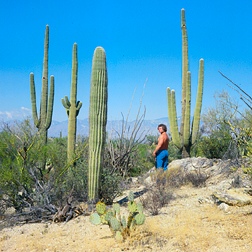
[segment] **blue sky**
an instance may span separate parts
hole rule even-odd
[[[146,119],[155,119],[167,116],[167,109],[166,88],[170,87],[176,91],[178,115],[180,114],[181,88],[181,44],[180,13],[181,7],[186,9],[186,19],[189,42],[189,54],[190,68],[192,75],[192,109],[194,108],[197,85],[198,65],[200,57],[205,59],[205,81],[203,103],[203,112],[214,103],[214,93],[226,90],[233,96],[239,98],[238,94],[227,86],[227,81],[217,72],[220,70],[249,93],[252,94],[252,48],[251,44],[252,2],[248,0],[238,1],[227,0],[197,1],[143,0],[111,1],[88,1],[74,0],[70,1],[40,0],[10,0],[6,1],[0,0],[0,24],[1,28],[0,51],[0,115],[7,114],[14,117],[23,111],[29,111],[31,107],[29,85],[29,73],[34,71],[38,103],[40,99],[44,35],[46,23],[50,28],[49,55],[49,75],[55,75],[55,102],[53,119],[60,121],[67,120],[67,116],[61,102],[61,98],[70,94],[72,46],[75,41],[78,45],[78,58],[79,62],[78,83],[78,100],[82,101],[83,105],[78,118],[83,119],[88,117],[91,65],[93,52],[96,46],[102,46],[106,50],[109,83],[108,120],[121,119],[121,112],[126,116],[132,103],[130,119],[135,118],[142,94],[144,92],[142,103],[146,108]]]

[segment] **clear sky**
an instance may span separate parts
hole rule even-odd
[[[203,112],[214,103],[214,94],[223,90],[228,90],[230,94],[238,97],[238,94],[227,86],[227,81],[217,72],[220,70],[249,93],[252,94],[252,48],[251,43],[252,25],[252,1],[248,0],[235,1],[231,0],[214,0],[210,1],[186,0],[155,0],[97,1],[77,0],[66,1],[50,0],[0,0],[0,25],[1,29],[0,50],[0,114],[7,114],[14,117],[22,111],[29,111],[31,107],[29,85],[29,73],[34,71],[38,104],[40,99],[44,38],[45,27],[48,23],[50,30],[49,53],[49,75],[55,75],[55,101],[53,119],[60,121],[67,120],[67,116],[61,102],[62,97],[70,95],[72,48],[74,42],[78,43],[78,57],[79,63],[77,100],[82,101],[83,105],[78,118],[83,119],[88,117],[91,65],[93,52],[96,46],[102,46],[106,50],[109,83],[108,120],[121,119],[121,112],[126,116],[129,110],[133,95],[136,89],[131,112],[131,120],[135,117],[143,91],[144,93],[142,103],[146,108],[146,119],[155,119],[167,116],[167,107],[166,88],[170,87],[176,91],[178,115],[180,113],[181,91],[181,43],[180,12],[181,8],[185,8],[189,45],[189,58],[192,77],[192,110],[194,108],[198,74],[198,64],[200,57],[205,59],[205,81],[203,103]]]

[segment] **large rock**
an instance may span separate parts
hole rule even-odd
[[[225,203],[228,205],[233,206],[241,206],[252,205],[252,196],[249,195],[246,189],[242,188],[233,188],[223,192],[214,192],[213,195],[214,198],[216,203],[218,204]]]

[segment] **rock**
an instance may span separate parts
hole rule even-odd
[[[225,203],[221,203],[218,207],[219,209],[225,211],[223,212],[227,212],[229,208],[229,205]]]
[[[215,200],[217,204],[225,203],[229,205],[230,206],[241,206],[252,205],[252,196],[251,196],[246,193],[244,188],[234,188],[230,189],[225,192],[214,192],[212,195]]]

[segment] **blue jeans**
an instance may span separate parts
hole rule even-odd
[[[156,168],[163,168],[164,171],[166,171],[168,166],[168,154],[169,156],[168,150],[159,150],[158,152],[157,150],[156,157],[156,162],[155,164]]]

